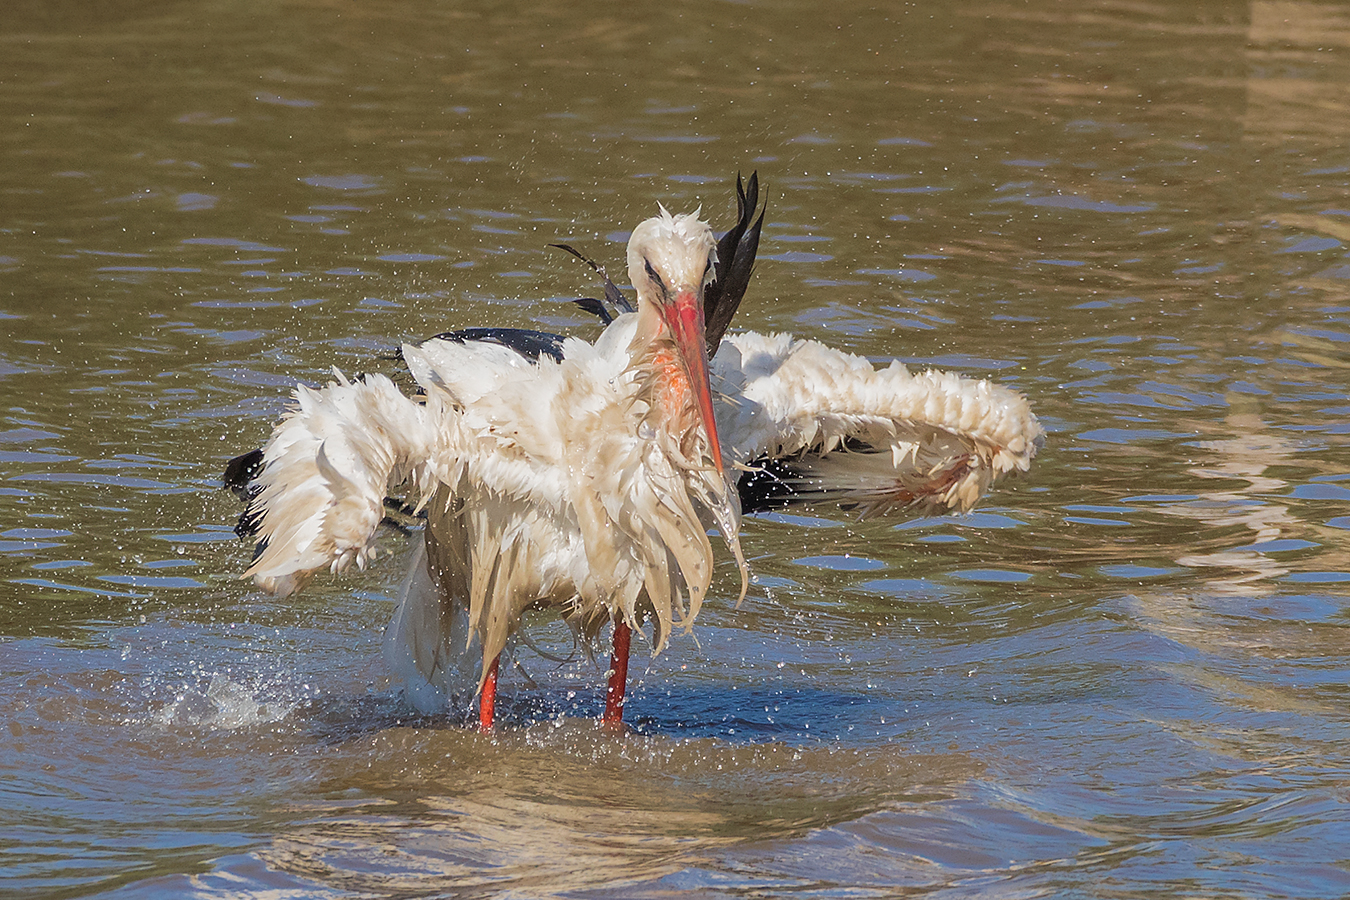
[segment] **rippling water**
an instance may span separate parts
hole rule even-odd
[[[1336,896],[1350,891],[1350,639],[1350,64],[1350,11],[1328,2],[1083,3],[670,5],[605,8],[500,4],[19,0],[0,29],[0,837],[0,891],[18,896],[895,896]],[[567,239],[619,272],[627,230],[662,203],[727,221],[732,175],[757,168],[771,198],[760,262],[738,326],[804,334],[856,352],[995,378],[1027,393],[1051,434],[1034,470],[964,519],[854,521],[832,511],[748,520],[743,538],[757,581],[738,611],[731,563],[695,631],[634,675],[630,737],[596,733],[602,676],[548,617],[530,623],[534,643],[573,659],[560,665],[521,647],[503,681],[503,730],[491,738],[405,708],[377,652],[409,539],[390,533],[373,568],[277,602],[238,580],[249,554],[229,530],[238,507],[217,485],[224,461],[263,440],[295,381],[393,367],[379,355],[403,339],[487,323],[596,333],[566,299],[595,290],[588,271],[545,245]]]

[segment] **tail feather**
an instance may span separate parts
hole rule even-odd
[[[405,684],[406,696],[413,707],[425,715],[445,712],[450,697],[471,695],[478,685],[477,671],[481,650],[478,640],[470,639],[468,610],[463,603],[445,602],[431,573],[425,542],[418,541],[406,576],[399,590],[398,605],[385,634],[384,656],[393,674]]]

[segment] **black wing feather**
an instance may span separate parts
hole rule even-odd
[[[426,340],[446,340],[458,343],[481,342],[497,344],[513,350],[529,360],[537,362],[544,355],[560,362],[563,358],[563,336],[529,329],[494,327],[475,327],[438,334]]]
[[[704,296],[705,327],[709,358],[714,355],[746,291],[752,272],[760,239],[767,201],[757,220],[752,221],[759,203],[757,171],[753,173],[744,185],[739,173],[737,177],[738,222],[719,240],[717,248],[718,260],[716,265],[714,281],[706,288]]]
[[[255,449],[230,460],[223,474],[223,485],[244,500],[252,500],[250,489],[251,484],[264,467],[264,458],[262,449]]]
[[[743,514],[750,514],[782,509],[802,500],[802,491],[798,484],[797,474],[791,467],[790,463],[762,456],[748,465],[747,470],[738,480],[737,487]]]
[[[583,310],[599,317],[606,326],[614,320],[614,316],[610,313],[608,309],[600,300],[593,298],[580,298],[570,301]]]
[[[604,284],[604,290],[605,300],[622,313],[634,312],[636,308],[633,304],[612,281],[608,276],[604,268],[568,244],[558,243],[548,246],[563,250],[584,262],[602,277]],[[583,309],[594,312],[593,308],[582,305]],[[605,322],[612,321],[612,316]],[[575,301],[580,305],[583,301]]]

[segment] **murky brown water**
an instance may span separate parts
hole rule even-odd
[[[620,5],[18,0],[0,18],[0,893],[22,896],[879,896],[1336,896],[1350,890],[1350,395],[1350,6],[1328,2],[896,4],[878,11],[846,3]],[[506,729],[489,740],[448,721],[411,719],[377,654],[407,540],[367,572],[276,602],[236,579],[249,555],[228,530],[238,507],[216,487],[223,462],[263,438],[295,380],[387,367],[376,355],[402,339],[484,323],[595,332],[564,300],[594,289],[583,268],[544,245],[570,239],[621,270],[623,236],[658,203],[727,215],[730,177],[757,168],[772,209],[742,327],[792,331],[871,355],[989,375],[1026,391],[1052,433],[1033,473],[968,518],[922,522],[760,517],[745,528],[757,585],[737,612],[732,574],[688,637],[638,675],[630,708],[639,733],[620,740],[593,731],[601,677],[589,662],[559,666],[522,649],[503,685]],[[567,652],[565,633],[541,619],[535,641]]]

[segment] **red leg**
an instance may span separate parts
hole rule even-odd
[[[605,706],[601,721],[603,727],[621,731],[625,696],[631,635],[631,628],[622,620],[615,620],[613,636],[613,649],[607,686]]]
[[[494,658],[489,668],[480,693],[480,720],[479,731],[484,732],[489,732],[493,729],[495,706],[495,699],[499,667],[499,658]]]

